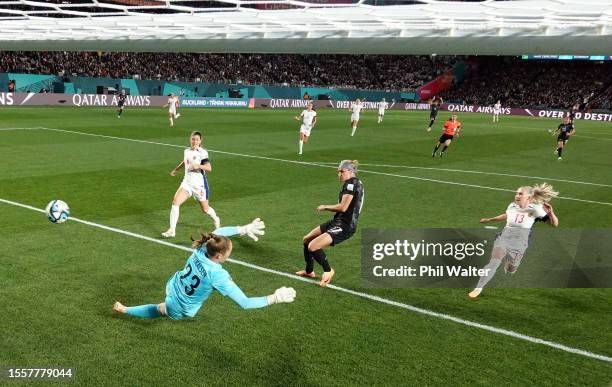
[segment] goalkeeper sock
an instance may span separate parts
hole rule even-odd
[[[486,275],[485,275],[480,278],[476,287],[479,288],[484,288],[487,283],[492,279],[497,269],[501,263],[501,259],[491,259],[491,261],[482,268],[486,270],[485,271]]]
[[[305,270],[308,274],[313,272],[314,270],[314,260],[311,253],[308,248],[308,244],[304,242],[303,249],[304,257],[306,264]]]
[[[179,208],[181,208],[177,205],[173,205],[171,206],[170,219],[170,228],[171,230],[175,230],[179,217]]]
[[[321,249],[311,252],[313,258],[322,266],[324,271],[327,272],[331,271],[331,266],[330,266],[325,253],[323,250],[324,249]]]
[[[162,316],[160,312],[157,304],[149,304],[147,305],[143,305],[131,307],[126,307],[126,314],[137,317],[144,318],[156,318]]]

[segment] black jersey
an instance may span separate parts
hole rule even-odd
[[[338,201],[341,202],[343,195],[348,194],[353,195],[353,198],[349,206],[345,212],[337,212],[334,216],[334,220],[340,221],[348,226],[352,230],[356,229],[358,220],[363,203],[364,195],[364,189],[362,183],[356,176],[345,181],[340,192]]]
[[[561,124],[558,126],[559,136],[560,137],[568,137],[570,132],[575,129],[573,123],[568,123],[570,124]]]
[[[127,96],[123,94],[119,94],[118,99],[118,106],[123,106],[125,104],[126,98]]]
[[[436,100],[433,100],[431,104],[431,111],[430,115],[433,116],[437,115],[440,107],[440,100]]]

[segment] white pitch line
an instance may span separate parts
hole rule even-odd
[[[359,163],[360,166],[384,167],[389,168],[394,168],[417,169],[428,170],[443,171],[473,174],[478,174],[502,176],[513,177],[547,180],[579,184],[607,187],[612,187],[612,185],[607,184],[578,181],[555,178],[523,175],[503,173],[479,171],[455,169],[429,167],[415,166],[403,165],[381,164]],[[338,163],[330,162],[323,162],[319,164],[335,165]]]
[[[362,170],[359,172],[378,175],[425,181],[438,183],[476,188],[507,192],[515,192],[515,189],[511,189],[492,187],[435,179],[395,174],[366,170]],[[323,163],[306,162],[270,157],[246,154],[209,149],[207,150],[210,152],[243,157],[296,164],[329,168],[334,167]],[[122,137],[96,134],[60,129],[43,127],[39,127],[40,129],[54,131],[98,137],[142,143],[174,147],[181,148],[185,148],[185,146],[145,140],[141,140]],[[559,196],[558,199],[562,199],[586,203],[612,206],[612,203],[589,200],[569,197]]]
[[[532,343],[547,346],[567,352],[607,362],[612,363],[612,357],[607,356],[576,348],[550,341],[526,335],[510,330],[496,327],[468,320],[403,303],[377,296],[330,284],[327,288],[362,298],[411,311],[417,313],[457,323],[463,325],[507,336]],[[69,221],[76,222],[124,235],[189,252],[193,252],[193,249],[128,231],[88,221],[74,217],[70,217]],[[260,271],[273,274],[308,283],[318,286],[318,283],[295,275],[267,268],[231,258],[229,262]],[[43,209],[37,208],[29,205],[0,198],[0,202],[10,205],[44,213]]]
[[[612,138],[593,137],[589,136],[577,135],[575,134],[570,137],[573,137],[586,138],[599,140],[612,141]]]

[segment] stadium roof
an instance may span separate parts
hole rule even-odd
[[[574,0],[446,1],[426,0],[410,1],[388,0],[310,0],[306,1],[278,0],[155,1],[147,0],[91,1],[6,1],[0,0],[0,50],[60,50],[230,52],[438,54],[489,54],[496,55],[545,54],[612,55],[612,2],[608,0]]]

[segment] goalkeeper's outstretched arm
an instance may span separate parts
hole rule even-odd
[[[231,288],[226,294],[243,309],[250,309],[266,307],[267,306],[278,303],[287,303],[291,302],[295,299],[296,293],[294,289],[283,287],[276,290],[272,295],[261,297],[247,297],[237,285]]]

